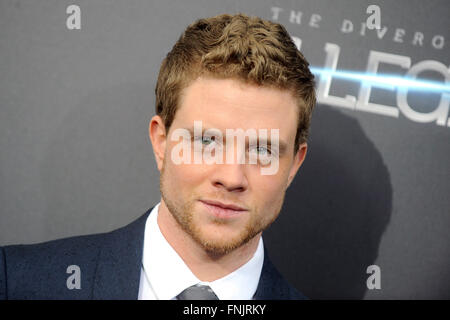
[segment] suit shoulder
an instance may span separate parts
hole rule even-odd
[[[0,249],[0,300],[6,300],[7,296],[6,293],[6,266],[5,261],[4,250],[1,246]]]
[[[59,297],[64,298],[67,294],[68,289],[66,283],[67,279],[70,275],[70,266],[75,266],[79,267],[83,275],[82,280],[87,284],[94,277],[97,260],[102,244],[107,236],[107,233],[97,234],[71,237],[34,244],[18,245],[10,245],[2,248],[3,262],[2,272],[3,276],[0,273],[0,279],[3,278],[5,283],[3,285],[5,293],[3,298],[14,299],[56,299]],[[85,291],[86,296],[80,298],[88,298],[88,290]]]
[[[33,244],[8,245],[3,247],[5,258],[9,263],[15,261],[19,262],[19,260],[24,262],[44,260],[51,264],[56,261],[53,259],[61,259],[64,257],[69,257],[82,256],[97,251],[107,234],[105,233],[98,233],[100,234],[95,234],[71,237],[59,239]]]
[[[93,295],[94,283],[99,269],[99,280],[103,279],[104,274],[100,274],[100,260],[108,261],[110,269],[114,273],[116,267],[121,264],[124,256],[135,258],[139,258],[146,220],[152,209],[151,207],[145,214],[127,225],[109,232],[65,238],[35,244],[21,245],[11,245],[0,248],[0,299],[90,299]],[[67,281],[74,269],[81,273],[81,290],[68,290]]]

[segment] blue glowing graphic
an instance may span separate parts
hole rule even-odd
[[[447,83],[442,83],[430,81],[420,80],[410,77],[402,77],[390,75],[363,73],[350,71],[343,71],[328,69],[323,69],[314,67],[310,67],[311,72],[317,75],[330,76],[334,78],[338,78],[351,81],[358,81],[364,84],[372,85],[378,87],[382,87],[388,89],[392,89],[398,88],[410,90],[414,90],[444,93],[450,93],[450,85]]]

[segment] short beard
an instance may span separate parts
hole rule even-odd
[[[171,199],[168,195],[172,194],[170,187],[166,185],[164,165],[163,163],[160,178],[160,189],[161,195],[169,211],[179,225],[195,242],[201,246],[210,257],[220,257],[226,255],[247,243],[257,235],[268,227],[276,219],[281,208],[282,200],[278,212],[267,220],[249,212],[250,219],[238,236],[232,239],[220,240],[213,240],[205,238],[200,227],[193,222],[195,202],[177,203]],[[214,219],[213,222],[219,225],[227,223],[220,219]]]

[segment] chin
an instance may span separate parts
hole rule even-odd
[[[213,241],[215,240],[210,241],[204,240],[201,244],[204,250],[208,253],[214,255],[225,255],[233,251],[242,246],[242,244],[238,243],[223,241]]]
[[[245,228],[241,228],[240,230],[234,230],[230,233],[230,228],[223,228],[223,230],[217,230],[222,228],[220,226],[217,228],[208,228],[208,230],[203,230],[198,234],[194,235],[195,240],[208,252],[214,254],[219,254],[221,255],[229,253],[242,246],[246,243],[252,238]]]

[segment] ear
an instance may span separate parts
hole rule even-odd
[[[306,156],[307,150],[307,143],[305,142],[301,144],[300,144],[299,148],[294,157],[294,158],[291,169],[290,168],[288,179],[287,188],[289,187],[294,178],[296,174],[303,162]]]
[[[166,147],[166,131],[164,123],[160,116],[156,115],[150,120],[149,127],[149,137],[151,141],[158,169],[161,171],[164,160],[165,151]]]

